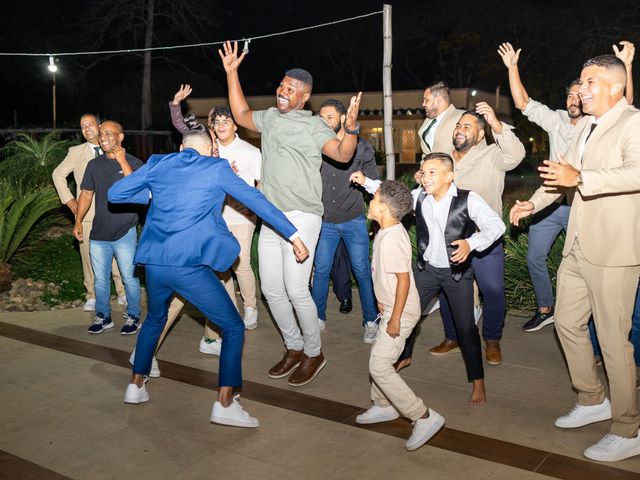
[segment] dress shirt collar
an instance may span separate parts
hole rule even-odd
[[[446,195],[441,200],[441,201],[445,199],[447,198],[445,197],[456,197],[458,196],[457,191],[457,187],[452,183],[447,191]],[[434,203],[438,203],[440,202],[436,201],[434,196],[430,194],[426,196]]]

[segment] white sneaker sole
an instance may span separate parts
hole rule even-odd
[[[149,401],[149,395],[146,389],[144,393],[141,397],[140,395],[136,393],[135,395],[127,395],[125,392],[124,403],[129,404],[137,404],[144,403],[148,401]]]
[[[409,451],[414,451],[418,449],[424,445],[440,431],[443,428],[445,421],[442,417],[438,419],[424,435],[412,443],[406,443],[405,448]]]
[[[592,417],[581,419],[576,421],[564,423],[559,419],[561,418],[555,420],[554,424],[556,427],[566,429],[578,428],[594,423],[603,422],[601,421],[611,420],[612,417],[611,412],[606,412]]]
[[[396,411],[395,416],[382,417],[382,416],[367,418],[361,418],[360,419],[361,415],[356,416],[355,421],[358,424],[364,425],[381,423],[388,422],[398,419],[400,416]]]
[[[249,331],[254,330],[257,328],[258,324],[256,321],[255,323],[247,324],[245,322],[245,330]]]
[[[259,422],[256,419],[256,423],[249,423],[238,420],[228,418],[211,416],[210,422],[216,424],[244,428],[256,428],[259,426]]]
[[[600,452],[590,452],[588,447],[582,454],[587,458],[597,461],[608,462],[618,461],[638,455],[640,455],[640,446],[635,448],[628,450],[624,452],[620,452],[615,454]]]
[[[528,333],[538,331],[545,327],[546,326],[554,323],[554,317],[549,317],[544,321],[537,326],[533,328],[529,329],[523,329],[523,331]]]
[[[315,379],[315,378],[324,367],[326,364],[326,358],[320,365],[311,377],[305,381],[301,383],[291,383],[289,380],[288,384],[293,387],[298,387],[303,386],[309,383]]]

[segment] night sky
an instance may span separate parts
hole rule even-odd
[[[408,0],[388,2],[393,4],[394,53],[393,89],[415,89],[440,78],[454,87],[468,86],[491,90],[499,85],[508,90],[506,70],[496,52],[499,42],[509,41],[522,48],[521,75],[530,95],[556,107],[562,106],[564,86],[579,74],[581,64],[592,55],[610,52],[612,42],[625,39],[640,45],[640,2],[552,1],[455,1],[441,2]],[[316,93],[382,89],[382,14],[357,21],[296,34],[255,41],[239,72],[246,94],[271,94],[286,69],[297,65],[313,72]],[[35,0],[3,6],[4,22],[0,50],[4,52],[58,52],[84,50],[141,47],[143,29],[136,27],[131,14],[143,0],[55,1]],[[190,3],[155,0],[157,12],[166,15],[156,20],[154,46],[216,41],[232,37],[248,37],[331,21],[383,9],[380,1],[327,1],[225,2],[213,0],[194,1],[183,22],[175,22],[175,5]],[[57,78],[59,126],[75,127],[80,114],[94,111],[122,121],[126,128],[139,128],[140,112],[142,58],[131,54],[108,57],[59,57]],[[225,77],[216,52],[212,47],[172,51],[153,57],[152,93],[154,112],[152,128],[169,128],[166,105],[181,82],[194,85],[194,97],[226,95]],[[0,128],[13,127],[16,111],[19,128],[51,126],[51,80],[46,58],[0,57],[1,85],[4,96],[0,113]],[[116,22],[104,28],[110,17]]]

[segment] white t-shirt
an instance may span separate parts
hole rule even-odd
[[[219,151],[219,157],[226,159],[230,164],[234,161],[238,169],[238,175],[250,186],[255,187],[255,182],[260,180],[260,176],[262,159],[260,150],[252,145],[248,142],[241,139],[236,135],[235,139],[231,143],[226,146],[218,143]],[[241,205],[234,199],[228,196],[223,211],[223,217],[227,225],[234,225],[246,223],[255,223],[255,215],[251,212],[247,215],[239,212],[237,208]]]

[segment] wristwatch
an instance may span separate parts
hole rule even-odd
[[[344,128],[345,133],[352,135],[358,135],[360,132],[360,126],[359,122],[356,122],[355,128],[354,130],[350,130],[346,125],[345,123]]]

